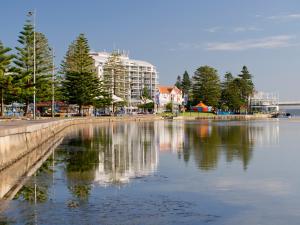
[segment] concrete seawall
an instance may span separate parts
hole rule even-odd
[[[33,121],[27,122],[21,121],[12,123],[8,122],[4,125],[0,126],[0,199],[12,199],[17,192],[31,175],[36,171],[62,141],[66,133],[75,125],[79,125],[91,123],[138,121],[151,121],[159,119],[161,117],[149,116],[145,116],[143,117],[115,117],[93,118],[78,118],[66,119]]]
[[[108,122],[129,121],[155,120],[161,118],[154,116],[146,116],[142,117],[114,117],[92,118],[82,118],[62,119],[51,121],[38,121],[33,124],[23,124],[22,126],[8,127],[0,129],[0,171],[4,169],[41,145],[49,139],[53,137],[63,130],[67,127],[79,124],[94,123]]]

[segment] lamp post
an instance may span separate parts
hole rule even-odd
[[[56,117],[55,116],[55,85],[54,87],[55,79],[55,65],[54,60],[55,56],[54,54],[54,50],[55,49],[51,48],[50,49],[52,53],[52,97],[51,112],[52,118]]]
[[[30,11],[28,14],[28,16],[33,17],[32,19],[33,29],[33,118],[35,121],[36,117],[36,23],[35,19],[36,15],[35,9],[34,11]]]

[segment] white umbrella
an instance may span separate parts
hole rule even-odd
[[[125,101],[123,99],[115,95],[112,95],[113,104],[114,103],[121,102]]]

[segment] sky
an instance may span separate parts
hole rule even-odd
[[[27,12],[36,9],[36,24],[37,30],[45,34],[56,53],[56,64],[59,65],[65,54],[69,45],[80,33],[84,33],[88,39],[91,50],[98,51],[118,49],[128,51],[130,58],[148,61],[157,67],[160,83],[166,85],[174,84],[178,75],[182,75],[186,69],[191,77],[197,68],[204,65],[208,65],[217,69],[221,79],[228,70],[235,75],[239,74],[243,65],[247,66],[252,75],[257,90],[278,93],[281,101],[292,100],[300,100],[300,0],[294,0],[163,0],[53,0],[49,1],[33,0],[2,0],[0,11],[0,40],[7,46],[13,48],[18,45],[17,39],[26,19]]]

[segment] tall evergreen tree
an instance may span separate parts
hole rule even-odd
[[[29,103],[33,101],[34,81],[33,82],[34,62],[34,30],[31,21],[27,20],[25,24],[22,31],[20,33],[18,41],[20,46],[16,47],[17,54],[14,63],[14,71],[15,73],[14,78],[14,82],[16,86],[15,90],[15,94],[18,96],[18,100],[26,104],[26,113],[28,113],[29,107]],[[49,93],[51,89],[51,69],[52,71],[51,63],[52,63],[50,50],[49,45],[47,39],[44,34],[37,32],[35,34],[36,40],[35,44],[36,62],[36,84],[35,82],[37,101],[49,99]]]
[[[251,96],[253,93],[254,89],[254,85],[252,81],[252,76],[249,72],[247,67],[245,66],[243,66],[241,73],[237,76],[241,79],[240,80],[241,96],[245,105],[247,105],[249,96]]]
[[[10,67],[11,60],[13,57],[14,56],[7,53],[11,50],[11,49],[4,46],[0,40],[0,92],[1,100],[0,105],[1,103],[0,112],[0,116],[3,116],[4,110],[4,98],[5,94],[9,91],[10,85],[12,78],[8,73],[9,65]]]
[[[194,101],[198,102],[199,101],[203,101],[204,103],[214,107],[218,106],[221,94],[221,89],[220,80],[216,69],[213,68],[208,66],[202,66],[197,69],[193,77],[193,95]]]
[[[52,57],[51,49],[49,45],[48,40],[44,34],[37,31],[36,36],[36,92],[37,102],[42,101],[48,101],[51,99],[52,87],[51,89],[52,83],[52,79],[53,61]]]
[[[182,82],[180,74],[179,76],[178,74],[177,79],[175,85],[177,88],[181,89],[182,87]]]
[[[241,92],[239,84],[240,83],[240,79],[238,78],[234,78],[232,74],[229,72],[227,72],[224,77],[225,78],[223,83],[222,84],[221,106],[224,109],[228,109],[231,111],[235,111],[235,112],[239,111],[239,110],[242,105]]]
[[[62,63],[62,72],[63,74],[67,74],[68,72],[85,73],[95,73],[96,71],[93,58],[89,55],[90,48],[88,44],[88,41],[84,35],[85,34],[80,34],[76,39],[76,40],[71,43],[69,47]]]
[[[114,95],[121,98],[125,101],[127,100],[129,94],[128,91],[130,86],[129,79],[126,67],[124,65],[120,57],[121,56],[118,52],[113,52],[109,57],[107,61],[103,67],[103,77],[104,85],[106,89],[109,92],[110,96]]]
[[[69,47],[64,60],[62,64],[62,72],[64,76],[64,80],[62,82],[62,91],[67,101],[72,104],[78,104],[80,113],[82,113],[82,107],[85,105],[99,105],[100,98],[104,98],[105,94],[104,89],[103,91],[102,83],[99,79],[96,74],[93,58],[89,54],[90,49],[87,40],[83,34],[80,34],[77,38]]]
[[[181,85],[182,83],[182,88],[183,94],[189,94],[189,93],[191,89],[191,81],[189,75],[187,71],[185,71],[183,75],[182,81]]]

